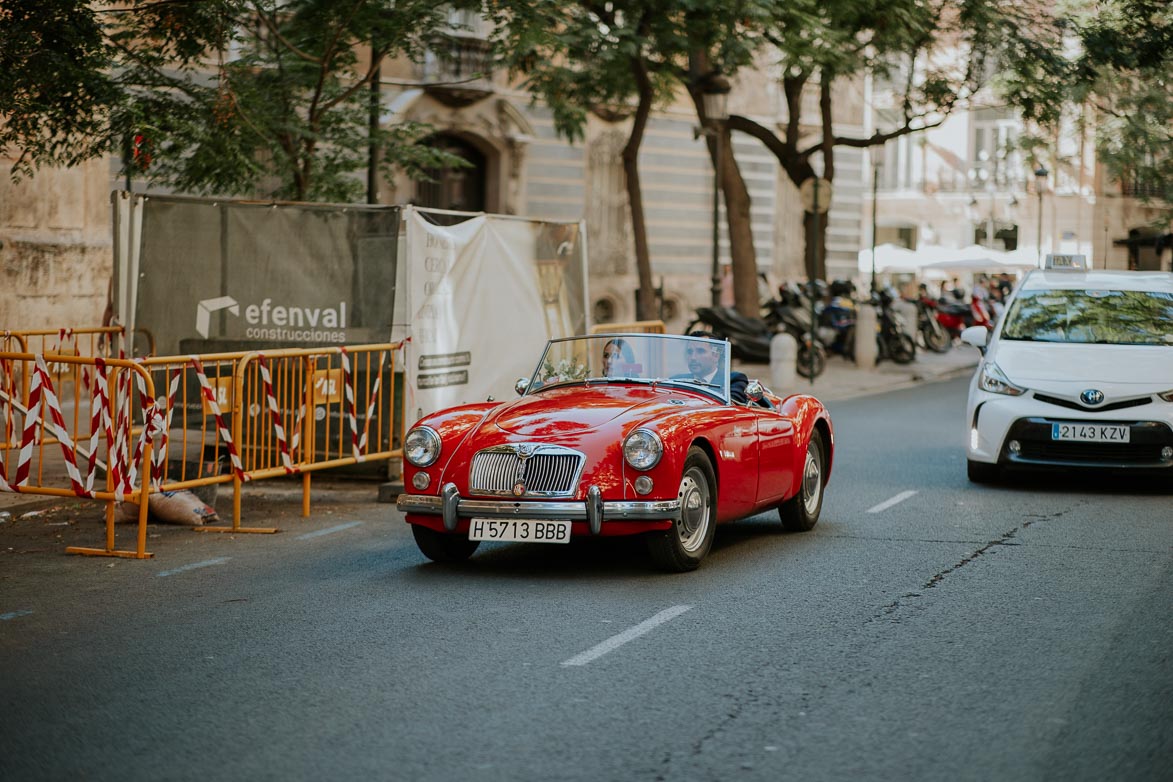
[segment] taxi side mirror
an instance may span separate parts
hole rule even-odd
[[[964,343],[977,348],[984,354],[988,343],[989,331],[985,326],[978,325],[965,328],[960,332],[960,340]]]

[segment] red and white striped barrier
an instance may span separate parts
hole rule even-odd
[[[291,449],[287,443],[285,431],[281,421],[280,409],[274,392],[271,374],[263,354],[258,356],[258,364],[262,378],[268,408],[271,416],[283,466],[288,475],[297,471],[292,462]],[[305,409],[305,402],[304,397],[297,418],[297,433],[294,438],[299,437],[300,425]],[[294,448],[297,442],[295,438]]]
[[[378,372],[369,396],[369,403],[365,420],[366,424],[360,438],[357,422],[355,401],[349,356],[346,347],[340,348],[343,371],[343,381],[347,403],[347,414],[351,432],[352,452],[353,458],[360,462],[364,460],[368,439],[370,422],[373,415],[380,387],[383,368],[386,356],[386,352],[380,352]]]
[[[243,482],[249,480],[250,476],[244,471],[242,463],[236,447],[232,440],[231,432],[225,423],[214,392],[207,378],[198,356],[192,355],[189,359],[196,372],[197,377],[200,383],[204,400],[212,411],[216,421],[220,437],[224,442],[228,451],[233,471],[239,480]]]

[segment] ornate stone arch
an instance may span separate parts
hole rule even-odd
[[[534,137],[534,129],[522,111],[502,97],[479,101],[471,105],[455,107],[444,104],[421,90],[409,90],[395,96],[381,120],[386,124],[410,120],[429,124],[437,134],[444,134],[461,140],[474,148],[484,156],[485,208],[487,212],[503,214],[519,214],[524,204],[525,160],[528,146]],[[393,203],[408,203],[415,192],[414,183],[402,174],[389,183]]]

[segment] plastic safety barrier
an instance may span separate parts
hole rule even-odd
[[[153,556],[145,550],[150,482],[135,486],[139,469],[150,463],[154,437],[159,433],[160,421],[153,400],[153,386],[149,374],[133,360],[71,355],[0,352],[0,412],[6,437],[0,457],[0,491],[92,499],[106,502],[106,544],[104,548],[68,547],[70,553],[140,558]],[[115,505],[119,502],[134,502],[139,508],[136,548],[132,551],[115,548]],[[71,377],[84,368],[89,381],[84,391],[63,400],[58,394],[53,365],[69,365]],[[134,444],[132,436],[131,392],[136,386],[142,393],[140,440]],[[104,489],[94,488],[99,469],[104,476]]]

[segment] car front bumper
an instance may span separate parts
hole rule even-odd
[[[680,499],[639,501],[603,501],[598,487],[592,486],[588,489],[586,501],[477,500],[461,497],[455,484],[446,483],[438,495],[401,494],[397,499],[397,509],[406,514],[442,516],[446,532],[455,532],[461,518],[516,518],[586,522],[591,534],[600,535],[603,521],[677,521],[680,513]]]
[[[1090,467],[1112,469],[1173,470],[1173,458],[1161,455],[1164,448],[1173,447],[1173,405],[1158,403],[1129,409],[1098,413],[1089,413],[1062,408],[1033,398],[1009,397],[992,394],[979,394],[970,413],[966,456],[970,461],[1025,467]],[[1129,426],[1129,443],[1119,443],[1054,441],[1051,436],[1051,424],[1073,422],[1087,424],[1112,424]],[[1018,443],[1017,449],[1010,449],[1010,442]]]

